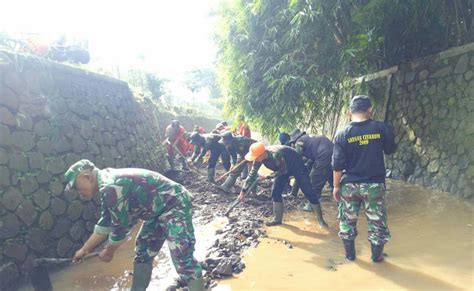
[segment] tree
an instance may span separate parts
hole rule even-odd
[[[234,0],[223,3],[218,12],[221,20],[215,35],[219,48],[219,58],[218,62],[220,78],[227,100],[227,112],[242,112],[261,128],[263,134],[274,135],[281,129],[290,129],[296,125],[304,125],[324,120],[330,110],[339,110],[341,106],[341,90],[352,78],[453,46],[474,40],[474,31],[472,23],[473,3],[468,0],[322,0]]]

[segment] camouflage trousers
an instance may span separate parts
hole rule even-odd
[[[178,274],[183,281],[187,282],[193,278],[198,278],[202,277],[202,268],[200,264],[194,257],[194,250],[195,240],[192,219],[191,197],[187,196],[188,198],[183,199],[182,206],[173,209],[153,219],[144,221],[137,237],[135,251],[136,252],[135,261],[141,263],[151,262],[159,252],[165,240],[167,241],[173,263]]]
[[[357,229],[357,220],[359,211],[362,206],[364,209],[368,224],[368,240],[373,244],[379,245],[384,244],[390,239],[390,233],[387,224],[387,216],[385,204],[385,184],[381,183],[348,183],[341,186],[341,200],[338,205],[338,217],[340,221],[340,225],[339,238],[346,240],[354,240],[358,234]]]

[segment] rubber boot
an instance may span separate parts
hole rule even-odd
[[[371,244],[371,248],[372,256],[371,258],[374,263],[378,263],[383,261],[384,260],[383,253],[384,246],[383,244],[379,245]]]
[[[202,278],[197,278],[199,279],[191,279],[188,284],[189,291],[203,291],[205,290],[204,286],[204,282]]]
[[[313,211],[313,209],[310,203],[309,202],[307,203],[302,207],[298,208],[302,211],[311,212]]]
[[[343,238],[343,243],[345,251],[345,255],[346,259],[350,261],[354,261],[356,257],[355,248],[355,244],[354,240],[344,240]]]
[[[328,226],[326,222],[324,220],[322,212],[321,205],[319,204],[311,204],[313,211],[316,215],[316,217],[321,227],[327,228]]]
[[[168,161],[170,165],[170,169],[173,170],[177,169],[175,168],[174,157],[172,156],[167,155],[167,157],[166,155]]]
[[[238,177],[234,175],[229,175],[226,179],[224,183],[220,186],[221,189],[226,192],[229,193],[232,191],[232,187],[235,183]]]
[[[207,182],[214,183],[215,183],[215,168],[208,168],[207,171]]]
[[[182,156],[180,159],[182,167],[182,170],[185,171],[189,171],[189,169],[186,161]]]
[[[153,266],[152,262],[146,263],[139,263],[135,262],[134,265],[133,276],[133,280],[131,290],[134,291],[145,291],[148,286],[150,282]]]
[[[283,213],[284,211],[284,207],[282,202],[273,202],[273,212],[274,216],[273,220],[266,222],[266,225],[269,226],[273,226],[282,224]]]

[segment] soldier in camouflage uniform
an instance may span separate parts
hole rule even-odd
[[[256,180],[258,176],[258,171],[262,164],[272,171],[276,172],[276,176],[272,188],[272,192],[274,219],[266,223],[267,226],[272,226],[282,224],[282,221],[284,209],[282,199],[282,193],[290,177],[294,176],[299,183],[302,190],[305,196],[312,204],[313,210],[319,223],[323,227],[328,227],[323,218],[321,207],[318,198],[312,190],[309,175],[302,158],[293,148],[287,146],[277,145],[269,146],[265,147],[263,143],[258,142],[251,145],[249,152],[245,157],[246,160],[253,161],[253,165],[249,175],[245,182],[240,194],[240,198],[243,199],[251,186]]]
[[[111,261],[115,251],[126,239],[127,235],[138,220],[144,220],[136,241],[132,290],[145,290],[150,282],[153,265],[153,260],[160,250],[165,240],[167,241],[175,268],[182,281],[187,282],[190,290],[203,290],[202,273],[202,268],[193,255],[195,242],[192,215],[191,194],[181,185],[170,180],[158,173],[143,169],[128,168],[124,169],[118,169],[108,168],[101,170],[88,160],[81,160],[72,165],[65,174],[68,181],[66,191],[74,187],[86,197],[91,198],[96,194],[100,195],[101,205],[101,216],[95,227],[92,235],[75,255],[74,260],[78,260],[91,251],[102,241],[108,237],[108,242],[104,250],[100,253],[99,258],[106,262]]]
[[[208,174],[207,181],[213,183],[215,182],[215,168],[218,160],[220,156],[224,167],[227,171],[230,170],[230,158],[226,148],[220,141],[221,140],[221,136],[217,134],[201,134],[198,132],[193,132],[190,138],[190,142],[195,146],[195,150],[191,159],[195,165],[201,162],[206,153],[210,150],[210,156],[208,162]]]
[[[239,175],[241,174],[242,179],[246,179],[248,172],[248,167],[247,163],[240,164],[244,159],[245,161],[245,156],[248,152],[251,145],[257,141],[250,138],[243,136],[238,136],[234,137],[231,132],[225,132],[222,136],[223,142],[231,158],[231,162],[234,166],[238,164],[240,165],[233,169],[231,173],[228,176],[225,182],[220,186],[224,191],[229,192],[236,181]]]
[[[350,107],[351,122],[341,131],[336,135],[332,160],[332,165],[334,177],[334,186],[333,195],[335,200],[339,202],[338,207],[338,217],[340,221],[340,229],[339,236],[343,241],[347,259],[353,261],[356,257],[354,240],[358,233],[356,228],[358,213],[361,207],[364,209],[368,223],[368,239],[371,244],[372,262],[381,262],[383,258],[383,252],[384,246],[390,238],[390,234],[387,224],[387,217],[385,205],[385,177],[384,154],[392,154],[396,149],[393,131],[391,127],[384,123],[370,119],[372,109],[370,99],[366,96],[356,96],[351,100]]]

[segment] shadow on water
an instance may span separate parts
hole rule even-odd
[[[407,289],[439,290],[462,290],[462,289],[445,281],[425,273],[413,269],[403,268],[387,261],[380,263],[383,264],[383,268],[379,268],[379,264],[369,263],[364,261],[356,260],[354,263],[360,268],[373,273],[375,275],[391,281],[402,288]]]

